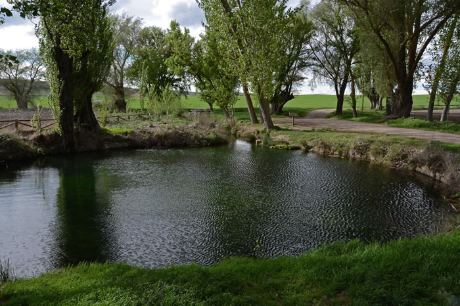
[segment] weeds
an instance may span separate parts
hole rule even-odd
[[[14,272],[9,260],[4,261],[0,260],[0,284],[1,284],[5,283],[14,279]]]

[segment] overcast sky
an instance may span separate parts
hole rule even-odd
[[[172,20],[178,21],[181,25],[189,28],[193,36],[197,37],[202,31],[203,14],[195,0],[118,0],[112,9],[114,13],[126,13],[130,15],[137,16],[143,19],[144,25],[149,26],[153,25],[158,27],[167,28]],[[38,41],[35,35],[34,23],[16,16],[12,18],[6,18],[5,23],[0,26],[0,49],[8,50],[33,48],[38,46]],[[306,93],[315,93],[319,94],[326,93],[332,94],[333,92],[329,86],[317,86],[313,92],[306,82],[299,90],[299,92]],[[290,6],[297,6],[301,0],[289,0]],[[6,0],[0,0],[0,6],[7,6]],[[313,3],[318,1],[312,0]]]

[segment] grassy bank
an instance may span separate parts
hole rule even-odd
[[[158,270],[145,270],[122,265],[84,265],[55,272],[33,279],[8,283],[0,289],[0,304],[11,305],[458,305],[460,291],[460,232],[431,237],[425,237],[391,242],[383,245],[376,244],[366,245],[357,241],[329,246],[299,257],[270,259],[272,260],[232,258],[211,267],[193,266],[182,266]]]
[[[389,120],[385,120],[385,113],[382,111],[368,111],[360,112],[358,117],[354,118],[351,111],[347,110],[340,116],[334,116],[332,113],[331,116],[339,119],[348,120],[359,122],[374,123],[383,123],[389,126],[396,127],[416,129],[441,132],[450,133],[460,134],[460,123],[451,121],[443,122],[435,121],[431,122],[423,119],[413,118],[404,118]]]

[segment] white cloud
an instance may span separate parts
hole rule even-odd
[[[35,35],[34,25],[30,24],[26,24],[10,26],[6,27],[0,26],[0,49],[8,50],[21,49],[38,48],[38,40]]]

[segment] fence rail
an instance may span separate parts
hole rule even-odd
[[[0,120],[0,130],[10,128],[14,126],[16,132],[20,131],[20,126],[26,127],[30,129],[43,130],[49,128],[53,126],[58,123],[52,118],[47,118],[36,120],[38,126],[34,126],[32,123],[33,119],[21,119],[7,119]],[[137,114],[113,115],[102,117],[100,116],[96,118],[100,122],[103,120],[115,120],[117,123],[122,121],[127,122],[137,118],[144,120],[148,120],[149,116],[146,114],[142,114]],[[43,122],[46,125],[42,125]]]

